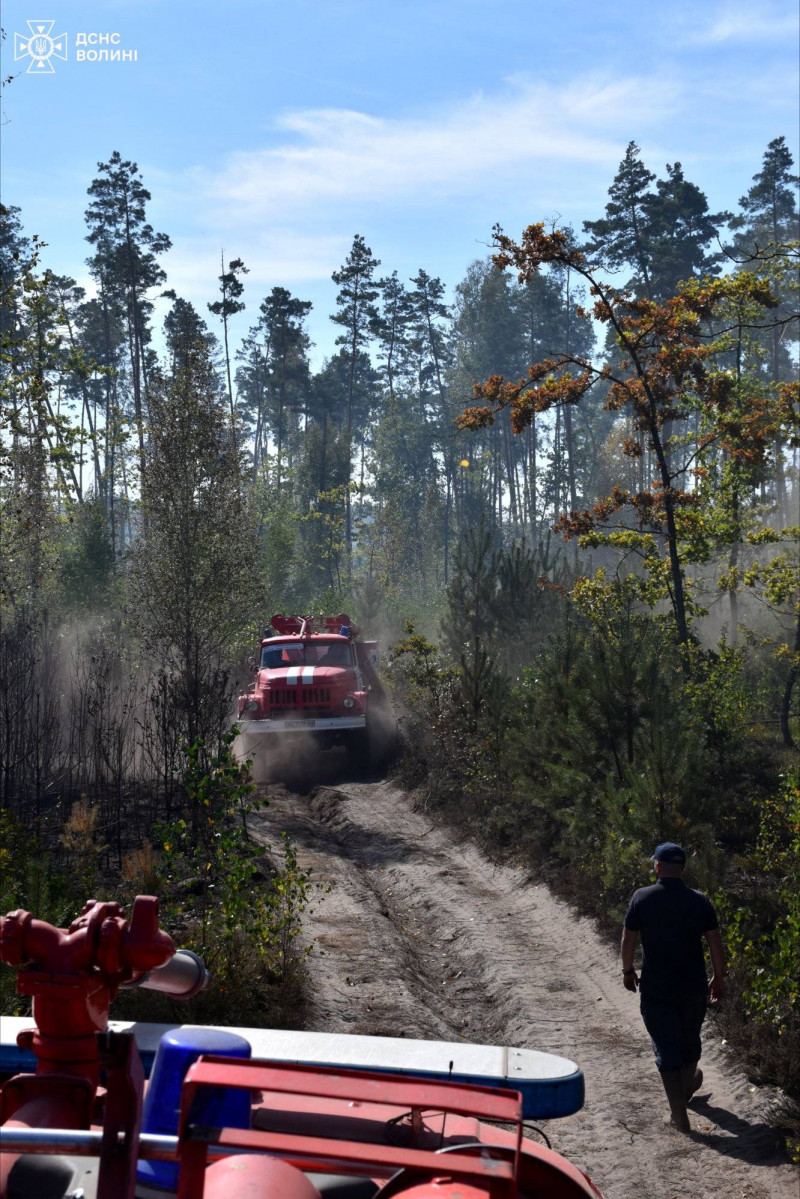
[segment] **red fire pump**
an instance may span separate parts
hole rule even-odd
[[[9,1078],[0,1089],[1,1199],[37,1199],[80,1194],[101,1199],[132,1199],[136,1195],[177,1195],[178,1199],[323,1199],[334,1194],[341,1199],[435,1199],[603,1199],[599,1190],[584,1174],[557,1153],[523,1137],[523,1101],[518,1091],[403,1074],[220,1055],[203,1051],[220,1033],[186,1026],[161,1038],[144,1109],[151,1114],[161,1103],[173,1133],[142,1131],[144,1076],[134,1035],[108,1032],[108,1005],[121,985],[136,983],[187,997],[206,983],[206,970],[194,955],[174,949],[171,939],[158,926],[158,900],[138,896],[129,922],[119,904],[90,902],[68,930],[57,929],[20,911],[0,919],[0,960],[18,968],[18,991],[32,996],[36,1029],[19,1034],[18,1045],[36,1054],[36,1072]],[[96,1169],[86,1169],[80,1186],[59,1187],[36,1172],[37,1155],[61,1155],[60,1162],[96,1160]],[[147,1168],[160,1163],[174,1172],[175,1184],[141,1190]],[[222,1032],[222,1044],[245,1045],[241,1037]],[[169,1053],[158,1063],[166,1042]]]
[[[36,1058],[36,1073],[13,1076],[0,1089],[1,1144],[5,1151],[10,1128],[89,1129],[94,1115],[101,1067],[112,1073],[130,1074],[129,1084],[116,1087],[120,1099],[111,1108],[135,1109],[134,1094],[142,1073],[135,1048],[103,1039],[108,1027],[109,1006],[122,984],[134,982],[176,994],[193,995],[208,979],[201,961],[189,951],[176,951],[171,938],[158,927],[158,898],[139,895],[134,903],[130,922],[119,904],[88,901],[81,915],[66,931],[34,918],[29,912],[18,910],[0,918],[0,961],[18,968],[17,992],[31,997],[36,1028],[19,1033],[19,1049],[32,1051]],[[17,1156],[0,1152],[0,1196],[5,1196],[8,1176]]]

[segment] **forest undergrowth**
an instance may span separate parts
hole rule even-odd
[[[191,949],[202,958],[211,976],[207,988],[185,1002],[152,991],[123,986],[113,1004],[114,1019],[232,1024],[259,1027],[297,1027],[302,1020],[306,959],[312,948],[300,944],[304,913],[324,896],[325,888],[312,880],[311,871],[299,865],[295,845],[286,833],[280,844],[267,848],[249,837],[247,817],[267,804],[250,780],[249,764],[236,761],[231,750],[235,732],[224,733],[218,752],[209,754],[201,740],[182,748],[181,787],[173,820],[152,825],[144,837],[137,827],[135,804],[125,805],[124,831],[118,841],[119,859],[106,839],[100,806],[84,795],[73,803],[65,818],[53,812],[37,836],[6,812],[0,818],[0,911],[21,907],[59,927],[67,927],[89,899],[122,903],[128,913],[136,894],[159,896],[160,922],[179,948]],[[0,973],[0,1011],[8,1015],[30,1014],[30,1000],[15,993],[15,973],[7,970]]]
[[[706,650],[694,641],[687,648],[692,670],[684,671],[667,621],[641,610],[623,583],[611,589],[600,609],[579,610],[563,588],[542,577],[534,612],[515,607],[510,629],[502,617],[510,608],[496,566],[488,570],[481,535],[469,540],[461,555],[462,585],[451,588],[441,647],[409,627],[393,649],[389,674],[406,746],[398,777],[425,808],[502,858],[521,862],[581,912],[593,916],[615,945],[631,892],[653,880],[650,856],[659,841],[678,840],[689,853],[686,882],[712,896],[720,917],[729,966],[725,998],[715,1024],[755,1082],[780,1086],[786,1098],[778,1113],[793,1155],[800,1155],[800,771],[796,753],[776,738],[778,692],[752,652],[723,643]],[[526,655],[530,664],[509,671],[508,659]]]

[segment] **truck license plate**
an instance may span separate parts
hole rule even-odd
[[[281,727],[288,729],[292,729],[311,728],[315,727],[316,721],[313,719],[289,719],[281,722]]]

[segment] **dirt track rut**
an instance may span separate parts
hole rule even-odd
[[[297,842],[301,864],[313,867],[315,879],[335,885],[306,921],[306,933],[314,941],[306,1027],[316,1030],[509,1044],[553,1052],[576,1060],[585,1073],[587,1098],[581,1113],[545,1126],[555,1148],[586,1170],[611,1199],[800,1199],[800,1176],[779,1152],[763,1114],[770,1097],[733,1068],[711,1022],[707,1023],[703,1067],[707,1078],[690,1117],[695,1134],[688,1140],[664,1125],[665,1103],[635,998],[622,988],[617,958],[589,923],[520,870],[494,864],[469,842],[454,843],[452,832],[435,826],[425,812],[415,810],[410,797],[388,782],[340,782],[299,795],[281,786],[268,788],[270,806],[256,819],[255,834],[274,847],[285,828]]]

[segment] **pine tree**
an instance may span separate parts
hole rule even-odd
[[[800,220],[797,191],[800,181],[800,176],[791,173],[794,162],[785,140],[785,136],[771,140],[764,154],[761,169],[753,178],[753,185],[739,201],[741,213],[730,220],[730,227],[738,232],[734,242],[736,250],[755,258],[770,245],[775,246],[800,239]]]
[[[576,280],[570,266],[566,265],[560,268],[556,266],[552,269],[549,282],[558,289],[551,308],[552,344],[557,346],[556,353],[568,356],[591,357],[596,339],[589,323],[575,319],[576,302],[583,301],[585,293]],[[563,411],[557,411],[554,433],[552,471],[554,510],[559,513],[566,509],[577,510],[579,501],[578,486],[579,467],[572,405],[565,405]],[[567,227],[564,231],[572,248],[576,248],[576,241],[572,227]],[[578,547],[575,543],[575,564],[577,569]]]
[[[143,184],[137,165],[131,161],[124,161],[116,150],[108,162],[98,164],[99,175],[87,189],[91,202],[85,213],[89,231],[86,239],[96,249],[88,264],[101,293],[108,296],[106,307],[109,312],[120,301],[126,323],[131,385],[133,389],[134,418],[138,436],[140,468],[144,462],[144,421],[147,407],[148,369],[151,364],[149,316],[153,308],[147,293],[165,281],[166,275],[156,259],[171,247],[169,236],[154,231],[146,216],[146,206],[152,197]]]
[[[531,362],[538,356],[553,356],[563,343],[561,318],[562,288],[557,277],[541,273],[517,287],[513,297],[513,302],[525,355]],[[530,537],[535,544],[538,539],[539,525],[545,515],[540,509],[539,471],[540,467],[540,437],[544,441],[544,430],[539,431],[535,417],[526,431],[524,442],[518,453],[518,464],[521,475],[520,496],[520,516],[523,529],[530,528]],[[525,367],[521,361],[520,370]]]
[[[800,336],[800,322],[797,318],[797,268],[796,255],[787,259],[789,246],[800,241],[800,211],[798,207],[799,176],[791,173],[794,164],[784,136],[769,142],[763,157],[762,168],[753,178],[753,185],[740,201],[741,212],[729,222],[734,231],[733,254],[744,270],[753,271],[768,277],[780,300],[777,312],[780,322],[774,324],[764,339],[769,357],[769,377],[773,387],[796,378],[796,365],[788,350],[788,344]],[[789,504],[782,445],[777,439],[774,446],[775,468],[775,501],[779,523],[792,523]]]
[[[324,492],[333,486],[340,486],[350,481],[350,466],[342,473],[337,470],[331,473],[332,458],[331,454],[333,441],[338,441],[341,433],[341,445],[350,445],[347,429],[347,416],[350,375],[350,362],[347,354],[342,351],[325,361],[322,368],[311,380],[309,399],[309,411],[311,427],[320,429],[319,451],[313,476],[315,492]],[[364,353],[356,365],[356,403],[360,393],[360,376],[369,370],[369,359]]]
[[[287,412],[296,414],[306,405],[309,375],[308,354],[309,340],[304,328],[304,322],[312,308],[311,302],[298,299],[285,288],[275,286],[260,306],[261,322],[265,343],[269,348],[266,361],[269,414],[276,447],[276,495],[280,498],[284,452],[287,436]]]
[[[716,261],[708,259],[707,250],[731,215],[727,212],[709,213],[706,195],[685,177],[680,162],[666,165],[666,178],[659,179],[643,165],[636,142],[630,142],[611,188],[605,217],[597,221],[584,222],[583,230],[591,236],[585,250],[616,270],[632,268],[633,275],[628,285],[638,294],[662,302],[674,295],[679,282],[716,271]]]
[[[124,399],[129,387],[129,370],[125,353],[126,340],[124,314],[120,298],[101,285],[97,296],[80,304],[75,315],[76,338],[81,354],[96,367],[83,384],[94,418],[95,432],[102,458],[101,494],[106,506],[109,535],[113,556],[125,540],[128,515],[126,496],[119,491],[120,462],[124,463],[127,428]]]
[[[354,238],[351,250],[342,268],[332,274],[332,279],[339,288],[337,299],[338,310],[331,318],[333,322],[343,327],[344,331],[336,340],[336,344],[342,346],[348,362],[347,413],[346,431],[351,463],[348,479],[349,484],[352,470],[352,438],[357,369],[359,359],[374,336],[378,319],[375,303],[379,292],[373,276],[380,262],[374,258],[363,237],[357,233]],[[347,550],[347,574],[350,579],[352,572],[352,518],[349,485],[346,501],[345,535]]]
[[[406,386],[386,394],[373,432],[370,492],[374,501],[373,518],[365,531],[366,542],[365,551],[369,557],[369,576],[380,580],[389,596],[432,600],[441,585],[442,511],[438,466],[435,459],[430,427],[419,419],[412,387]]]
[[[497,673],[492,651],[496,632],[495,605],[496,601],[499,554],[494,533],[482,522],[465,532],[455,551],[453,576],[447,589],[447,611],[441,627],[453,658],[460,662],[462,694],[475,719],[496,685]]]
[[[374,326],[375,336],[378,342],[378,359],[383,365],[389,397],[394,400],[397,383],[407,377],[410,368],[409,359],[409,323],[411,315],[411,306],[408,293],[399,278],[396,270],[391,275],[376,282],[381,294],[381,309]]]
[[[199,345],[206,349],[213,364],[213,357],[217,344],[216,339],[191,303],[178,296],[171,290],[163,293],[164,297],[172,299],[174,305],[164,319],[164,331],[171,372],[175,373],[188,365],[193,352]]]
[[[201,736],[212,746],[225,727],[232,683],[225,667],[246,616],[251,570],[248,556],[241,552],[243,532],[248,529],[249,513],[242,495],[239,456],[228,431],[224,405],[207,350],[198,344],[174,374],[152,378],[151,419],[140,492],[146,530],[133,547],[131,567],[132,611],[140,624],[142,637],[164,669],[182,733],[189,745]]]
[[[730,218],[728,213],[709,213],[706,196],[697,186],[686,180],[680,163],[667,164],[667,177],[659,180],[640,162],[638,146],[631,141],[609,192],[610,199],[604,220],[584,223],[584,228],[593,238],[584,249],[607,267],[617,270],[626,266],[634,272],[626,285],[636,296],[662,303],[674,295],[680,282],[718,271],[716,259],[707,257],[707,247],[719,234],[720,227]],[[638,488],[642,491],[650,463],[647,447],[641,439],[638,461]],[[616,351],[612,339],[605,348],[610,362],[614,362]],[[665,438],[667,458],[671,454],[669,428]],[[565,423],[572,419],[565,409]],[[655,181],[655,192],[650,186]]]
[[[31,260],[31,240],[24,235],[21,220],[20,209],[14,206],[8,207],[0,203],[0,337],[5,338],[4,345],[7,353],[13,353],[13,342],[6,337],[9,331],[18,326],[18,313],[14,283],[24,269],[26,263]]]
[[[661,303],[675,294],[680,282],[718,272],[718,260],[709,260],[708,247],[719,235],[722,226],[730,220],[730,212],[710,213],[706,196],[698,187],[685,178],[681,163],[667,164],[667,177],[656,181],[656,191],[646,204],[647,236],[652,248],[652,295]]]
[[[439,278],[432,278],[421,268],[411,281],[415,286],[409,297],[411,336],[411,348],[417,359],[418,382],[423,414],[434,396],[440,410],[445,402],[444,378],[449,358],[449,348],[447,330],[451,312],[444,302],[444,286]]]
[[[652,255],[647,232],[650,188],[656,177],[641,161],[639,146],[631,140],[609,191],[610,198],[605,211],[605,217],[595,221],[584,222],[583,229],[589,236],[586,252],[600,257],[610,269],[618,271],[633,264],[637,286],[648,296],[652,295],[651,271]]]
[[[29,258],[21,263],[9,285],[15,294],[6,293],[13,322],[7,325],[0,343],[3,368],[0,378],[0,423],[4,431],[0,443],[0,559],[4,565],[0,582],[0,609],[9,608],[15,617],[36,626],[46,605],[53,574],[58,510],[77,499],[73,470],[76,436],[68,417],[58,410],[58,397],[63,384],[63,355],[58,323],[58,306],[52,295],[48,272],[36,273],[41,245],[33,238]]]
[[[516,292],[509,279],[487,262],[478,261],[471,265],[464,280],[456,288],[453,335],[453,361],[449,376],[454,406],[459,406],[469,397],[475,384],[487,376],[503,373],[514,374],[523,369],[525,360],[525,335],[515,302]],[[521,524],[520,499],[514,478],[515,463],[522,459],[521,449],[512,445],[505,419],[501,420],[476,447],[470,447],[464,460],[470,464],[466,469],[458,466],[465,442],[456,435],[451,442],[453,450],[460,446],[460,453],[454,456],[455,469],[458,473],[455,500],[457,528],[462,531],[483,517],[500,529],[503,525],[503,508],[507,497],[512,522]]]
[[[232,428],[235,418],[235,405],[231,374],[228,328],[229,318],[245,309],[245,303],[240,299],[245,289],[240,277],[249,271],[239,258],[229,261],[227,273],[224,267],[224,251],[221,251],[220,263],[222,272],[219,278],[221,299],[208,304],[208,310],[222,319],[224,335],[224,347]]]
[[[80,406],[80,444],[77,492],[79,503],[83,503],[84,493],[83,471],[84,461],[84,447],[88,439],[93,467],[93,494],[107,510],[105,473],[101,465],[101,443],[98,425],[97,392],[90,389],[90,384],[98,365],[85,351],[80,339],[80,311],[85,299],[85,290],[69,277],[48,275],[48,286],[58,308],[59,320],[65,332],[64,361],[65,397]]]
[[[445,486],[443,518],[444,583],[448,581],[450,573],[450,549],[452,518],[457,483],[458,459],[452,409],[447,390],[446,382],[452,361],[452,312],[444,300],[445,287],[438,277],[431,277],[422,267],[411,280],[415,289],[409,294],[409,346],[415,360],[422,422],[427,420],[429,410],[433,417],[438,450],[442,464]]]
[[[239,400],[239,412],[245,436],[252,439],[252,483],[256,482],[266,453],[269,431],[267,415],[267,399],[269,344],[265,339],[263,326],[260,321],[251,327],[236,353],[239,364],[236,371],[236,383]]]

